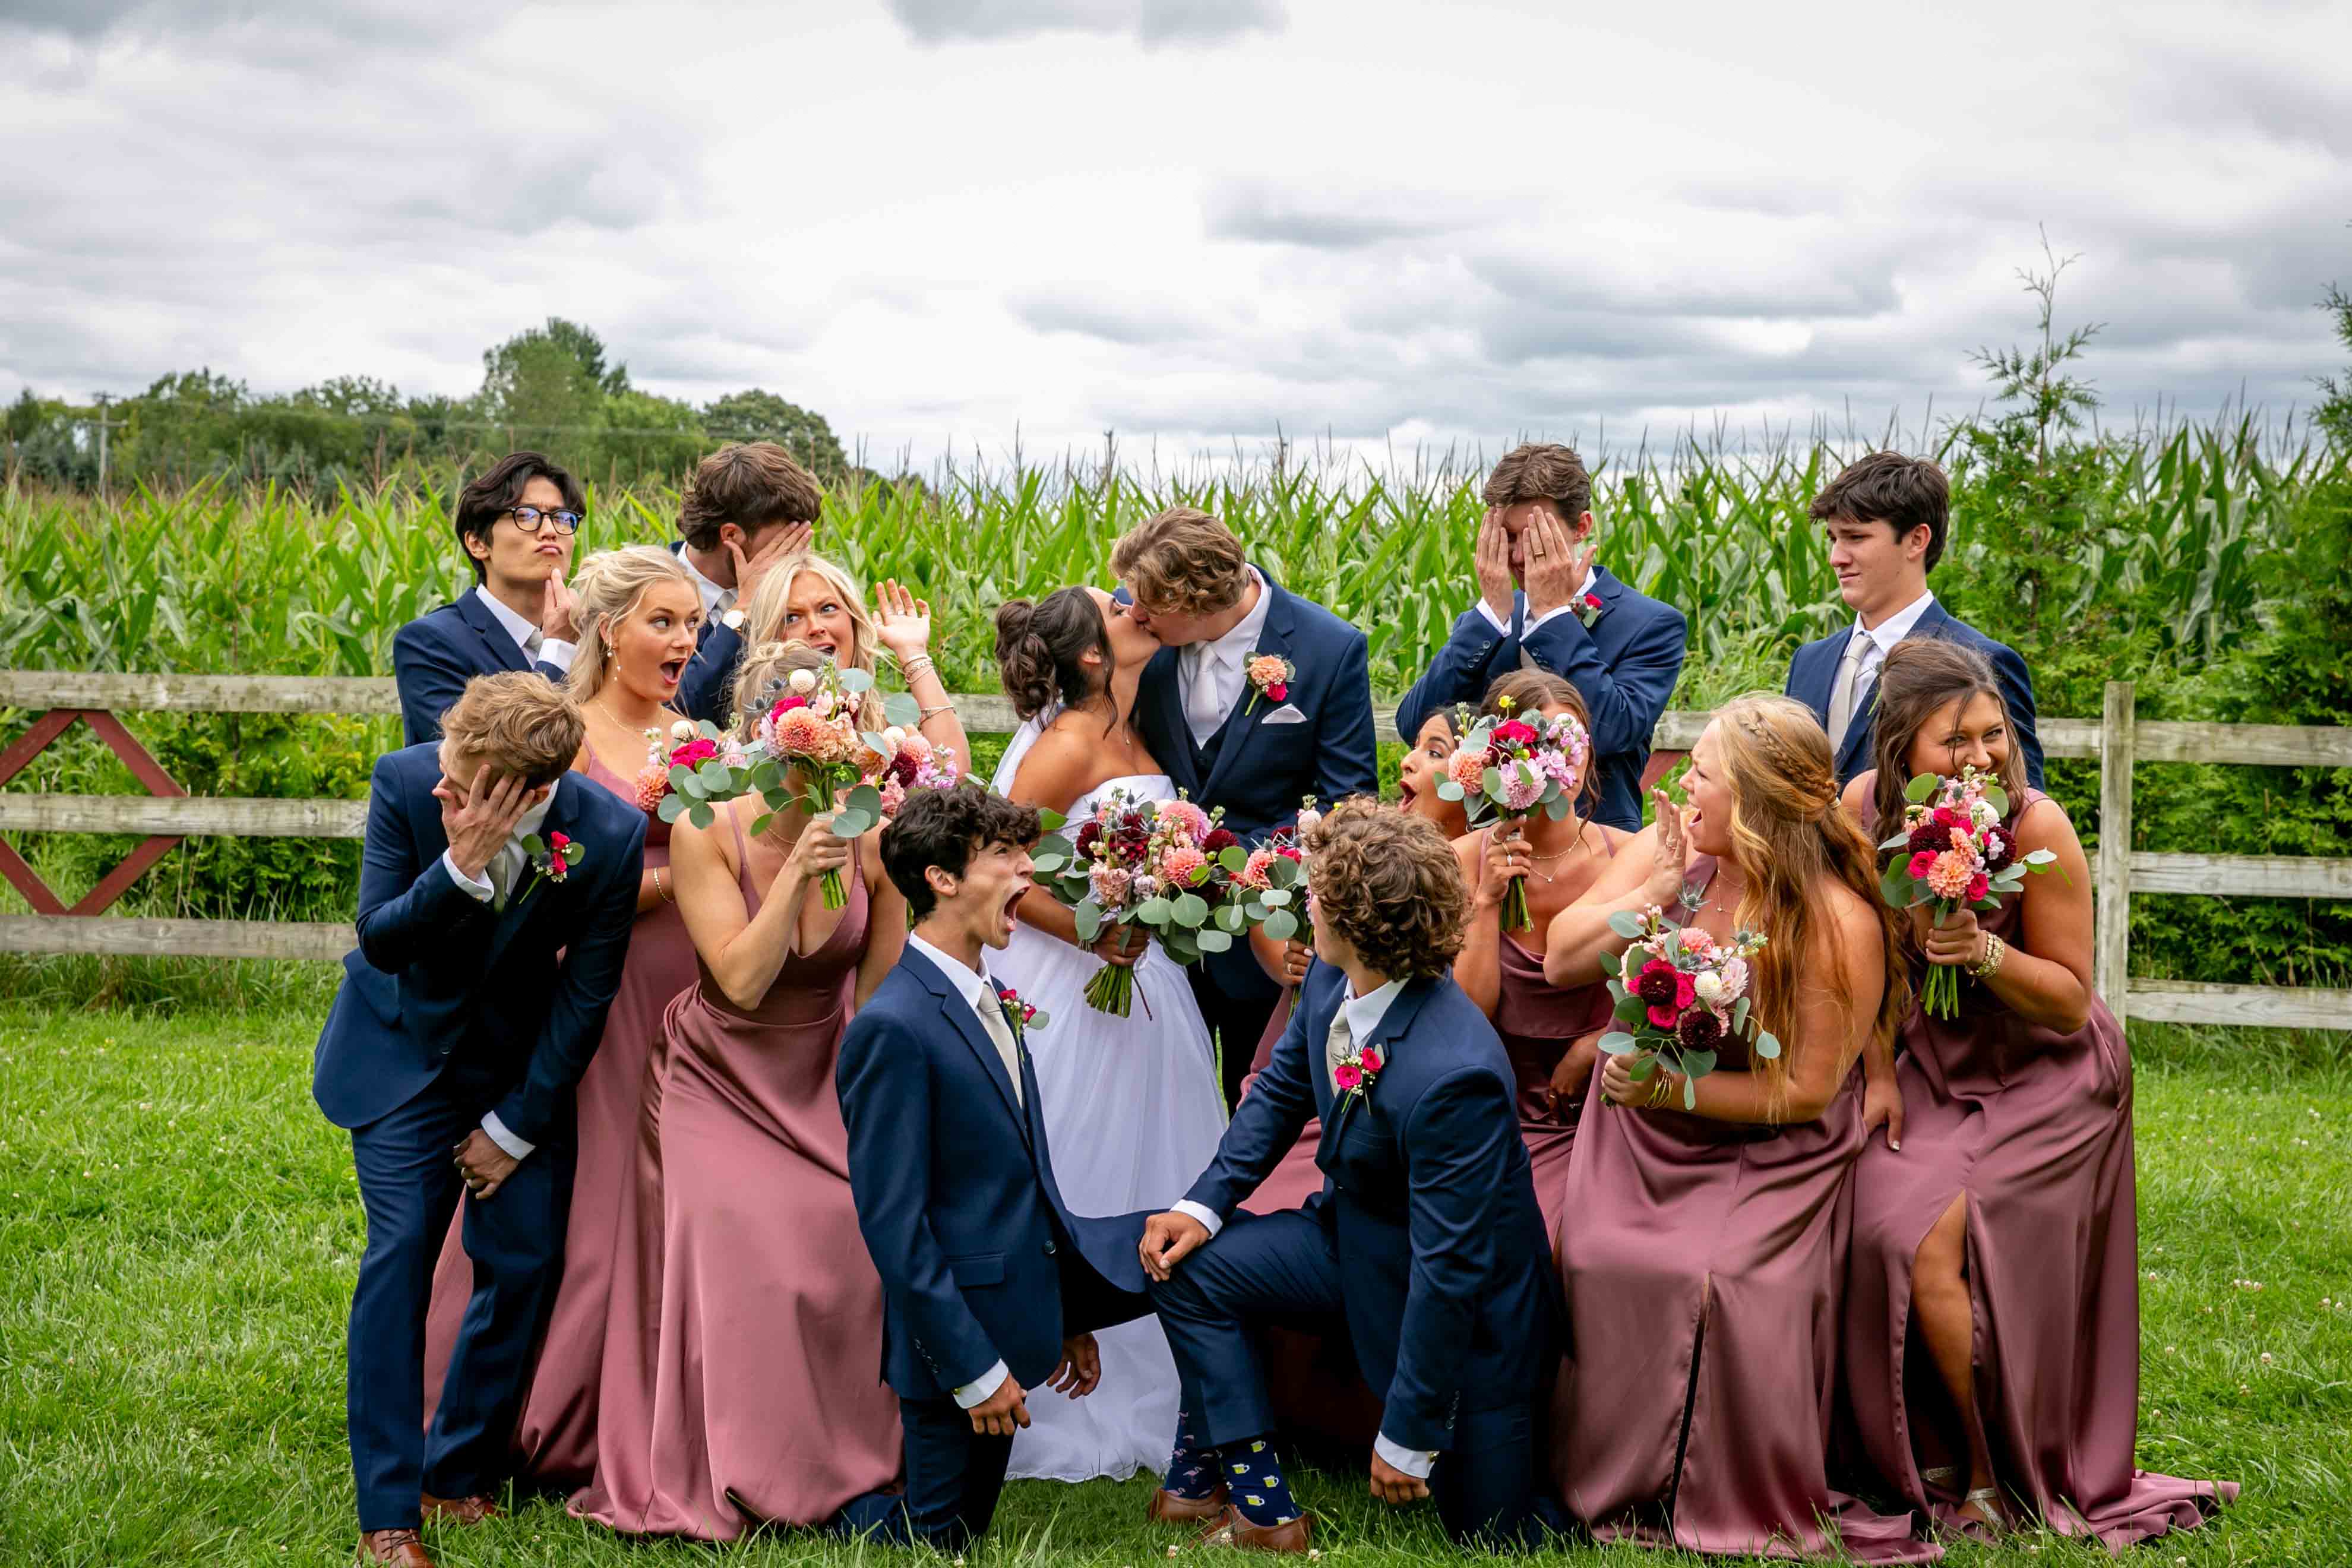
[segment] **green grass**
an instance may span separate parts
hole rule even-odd
[[[91,1007],[65,974],[47,1004],[13,990],[0,1007],[0,1563],[42,1566],[346,1563],[353,1527],[342,1425],[342,1323],[363,1231],[346,1141],[310,1103],[309,1066],[326,969],[309,978],[249,978],[267,1011]],[[2352,1414],[2352,1077],[2334,1039],[2156,1029],[2137,1032],[2144,1318],[2142,1463],[2183,1475],[2238,1479],[2247,1492],[2218,1526],[2147,1550],[2146,1563],[2339,1564],[2352,1552],[2352,1468],[2343,1439]],[[908,1559],[786,1532],[721,1553],[681,1545],[633,1546],[538,1502],[505,1521],[435,1539],[443,1563],[520,1565],[885,1563]],[[986,1556],[1128,1565],[1162,1558],[1178,1537],[1142,1521],[1149,1480],[1071,1488],[1028,1482],[1011,1487]],[[1397,1517],[1375,1510],[1354,1474],[1303,1475],[1328,1561],[1386,1564],[1453,1555],[1426,1510]],[[2102,1551],[2029,1535],[2000,1549],[1958,1548],[1957,1563],[2103,1563]],[[1577,1560],[1654,1563],[1660,1556],[1628,1550],[1567,1553]]]

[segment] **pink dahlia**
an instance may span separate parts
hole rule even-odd
[[[1937,856],[1925,879],[1933,893],[1945,900],[1958,900],[1962,898],[1978,874],[1972,857],[1956,849],[1945,851]]]
[[[1160,821],[1170,826],[1187,837],[1196,842],[1208,834],[1210,823],[1208,814],[1197,805],[1181,799],[1164,803],[1159,807],[1158,814]]]
[[[1181,843],[1171,847],[1162,854],[1158,872],[1163,883],[1188,889],[1192,886],[1195,876],[1206,867],[1206,858],[1197,847]]]
[[[1447,776],[1467,794],[1475,794],[1483,789],[1483,776],[1487,765],[1487,752],[1485,747],[1465,747],[1455,752],[1447,763]]]

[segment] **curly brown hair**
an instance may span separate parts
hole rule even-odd
[[[1211,616],[1238,604],[1247,585],[1247,562],[1241,542],[1223,521],[1199,509],[1178,507],[1164,510],[1120,536],[1112,552],[1112,569],[1147,612]]]
[[[1550,500],[1564,522],[1573,525],[1590,508],[1591,480],[1579,455],[1570,447],[1555,444],[1528,443],[1515,449],[1500,459],[1484,485],[1482,499],[1489,508],[1504,508],[1538,500]]]
[[[722,525],[732,521],[750,536],[770,522],[817,522],[822,510],[824,489],[819,480],[782,447],[769,440],[728,446],[702,459],[688,485],[677,521],[677,531],[688,544],[699,551],[718,548]]]
[[[1317,921],[1350,943],[1367,967],[1391,979],[1432,977],[1448,973],[1465,941],[1471,898],[1452,847],[1435,825],[1418,816],[1382,808],[1375,799],[1358,795],[1332,807],[1305,837]]]

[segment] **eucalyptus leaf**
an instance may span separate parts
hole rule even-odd
[[[1231,950],[1234,938],[1226,931],[1211,927],[1201,929],[1195,935],[1195,940],[1200,949],[1206,953],[1222,953]]]
[[[921,718],[919,702],[908,692],[896,692],[888,695],[883,702],[885,717],[889,724],[912,731],[919,724]]]
[[[1608,924],[1611,931],[1617,935],[1630,940],[1639,938],[1643,931],[1642,918],[1631,911],[1618,910],[1610,915]]]
[[[1637,1047],[1637,1042],[1633,1035],[1621,1031],[1612,1031],[1601,1036],[1598,1042],[1598,1048],[1604,1054],[1620,1055],[1633,1051]]]
[[[1174,900],[1171,911],[1172,920],[1187,929],[1197,929],[1208,919],[1209,906],[1198,895],[1188,892],[1181,895]]]
[[[1781,1047],[1776,1037],[1769,1031],[1759,1031],[1755,1043],[1756,1055],[1767,1059],[1776,1059],[1780,1054]]]
[[[1923,804],[1938,790],[1940,781],[1937,774],[1924,773],[1913,777],[1906,787],[1905,794],[1906,801],[1913,804]]]
[[[872,829],[877,819],[875,816],[856,807],[846,807],[835,812],[833,832],[838,837],[846,839],[854,839],[861,837]]]
[[[1696,1079],[1685,1077],[1682,1091],[1685,1111],[1696,1110]]]
[[[1274,857],[1267,868],[1268,879],[1273,889],[1286,891],[1294,888],[1305,874],[1300,866],[1287,858],[1278,854]]]
[[[852,667],[837,669],[837,679],[841,690],[853,696],[860,695],[871,689],[875,684],[874,678],[870,673]]]
[[[689,819],[694,826],[699,829],[709,829],[715,821],[715,811],[711,805],[704,802],[695,802],[689,808]]]
[[[1268,939],[1275,942],[1289,942],[1298,933],[1298,919],[1287,910],[1275,910],[1265,920],[1262,928]]]
[[[703,763],[696,771],[695,776],[707,791],[730,789],[733,782],[731,771],[715,758]]]
[[[850,809],[863,813],[871,818],[878,819],[882,810],[882,798],[878,788],[873,785],[861,784],[848,793],[845,803]]]
[[[1658,1071],[1659,1064],[1654,1056],[1644,1056],[1629,1066],[1628,1075],[1635,1082],[1646,1081]]]
[[[1294,896],[1291,891],[1277,888],[1270,888],[1261,891],[1259,896],[1260,901],[1269,908],[1285,908],[1292,903]]]
[[[1997,784],[1989,783],[1983,788],[1982,797],[2003,820],[2009,816],[2009,800],[2005,790]]]
[[[668,770],[668,776],[674,790],[683,791],[687,789],[689,783],[695,776],[694,771],[682,764],[672,764]]]
[[[1100,905],[1089,898],[1076,906],[1073,910],[1076,931],[1082,942],[1091,945],[1100,936],[1105,920],[1105,912]]]
[[[1166,924],[1171,917],[1171,902],[1164,897],[1155,896],[1143,900],[1136,909],[1136,919],[1155,927]]]
[[[656,807],[656,815],[663,823],[674,825],[677,819],[686,810],[689,803],[683,795],[673,793],[664,796]]]
[[[1217,863],[1230,874],[1238,875],[1245,868],[1248,858],[1248,851],[1237,844],[1226,847],[1217,855]]]
[[[546,842],[538,834],[530,834],[523,837],[520,842],[527,854],[535,857],[544,856],[547,852]]]
[[[1605,974],[1612,976],[1622,976],[1623,969],[1623,959],[1622,954],[1604,952],[1599,955],[1600,965]]]
[[[1047,875],[1058,871],[1068,863],[1068,857],[1061,853],[1041,849],[1031,853],[1033,875]]]
[[[1066,825],[1067,819],[1064,814],[1045,808],[1040,808],[1038,815],[1042,830],[1047,833],[1057,833]]]
[[[1715,1069],[1718,1061],[1718,1053],[1711,1050],[1693,1049],[1683,1052],[1679,1069],[1687,1077],[1694,1078],[1705,1076]]]
[[[1242,906],[1229,903],[1218,908],[1214,914],[1215,924],[1222,930],[1232,934],[1240,934],[1248,923],[1248,915]]]

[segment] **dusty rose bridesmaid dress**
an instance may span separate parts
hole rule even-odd
[[[643,1215],[645,1140],[663,1055],[664,1015],[673,998],[694,983],[695,952],[674,901],[640,913],[635,922],[620,985],[597,1049],[576,1089],[577,1152],[562,1276],[515,1436],[519,1474],[539,1484],[568,1489],[589,1478],[597,1459],[600,1390],[611,1311],[634,1307],[635,1290],[614,1283],[635,1278],[635,1240]],[[462,1249],[462,1204],[436,1266],[427,1326],[425,1421],[429,1426],[471,1287],[471,1265]],[[669,865],[670,826],[655,818],[648,821],[644,862],[647,870]],[[635,783],[604,767],[592,753],[585,776],[625,799],[635,799]]]
[[[2065,1037],[2024,1022],[1981,985],[1963,982],[1958,1017],[1933,1018],[1916,1006],[1905,1026],[1897,1074],[1907,1120],[1899,1153],[1874,1138],[1857,1167],[1846,1317],[1846,1404],[1857,1442],[1883,1484],[1911,1505],[1957,1525],[1958,1489],[1925,1486],[1919,1469],[1955,1466],[1965,1483],[1970,1447],[1961,1419],[1981,1423],[2003,1491],[2063,1533],[2095,1536],[2112,1549],[2198,1523],[2238,1492],[2235,1483],[2179,1479],[2135,1468],[2139,1340],[2131,1065],[2124,1031],[2095,996],[2084,1028]],[[1955,1412],[1931,1359],[1911,1331],[1911,1279],[1919,1242],[1957,1197],[1966,1203],[1968,1276],[1975,1325],[1975,1411]],[[2013,942],[2023,901],[2013,896],[1982,924]],[[2045,797],[2029,789],[2017,804],[2020,817]]]
[[[883,1290],[856,1223],[834,1068],[866,941],[868,900],[861,870],[852,869],[848,903],[833,934],[814,953],[789,958],[757,1009],[737,1010],[708,974],[670,1005],[660,1110],[661,1266],[652,1309],[658,1315],[649,1378],[608,1380],[603,1462],[595,1482],[572,1499],[572,1511],[626,1532],[730,1541],[762,1523],[823,1524],[852,1498],[893,1483],[901,1469],[897,1400],[881,1380]],[[758,911],[762,891],[739,872],[748,911]],[[629,1409],[631,1386],[650,1390],[650,1405]],[[740,824],[731,814],[740,866],[748,862]]]
[[[1853,1558],[1867,1563],[1932,1562],[1941,1550],[1914,1535],[1908,1517],[1880,1517],[1831,1492],[1826,1477],[1841,1328],[1839,1309],[1850,1215],[1850,1179],[1863,1140],[1859,1066],[1817,1121],[1775,1128],[1715,1122],[1673,1110],[1626,1110],[1588,1091],[1555,1241],[1569,1307],[1570,1345],[1555,1395],[1552,1464],[1565,1505],[1600,1538],[1719,1553],[1831,1555],[1828,1520]],[[1715,867],[1706,857],[1693,863],[1692,879],[1703,887]],[[1748,1065],[1727,1050],[1726,1068]]]

